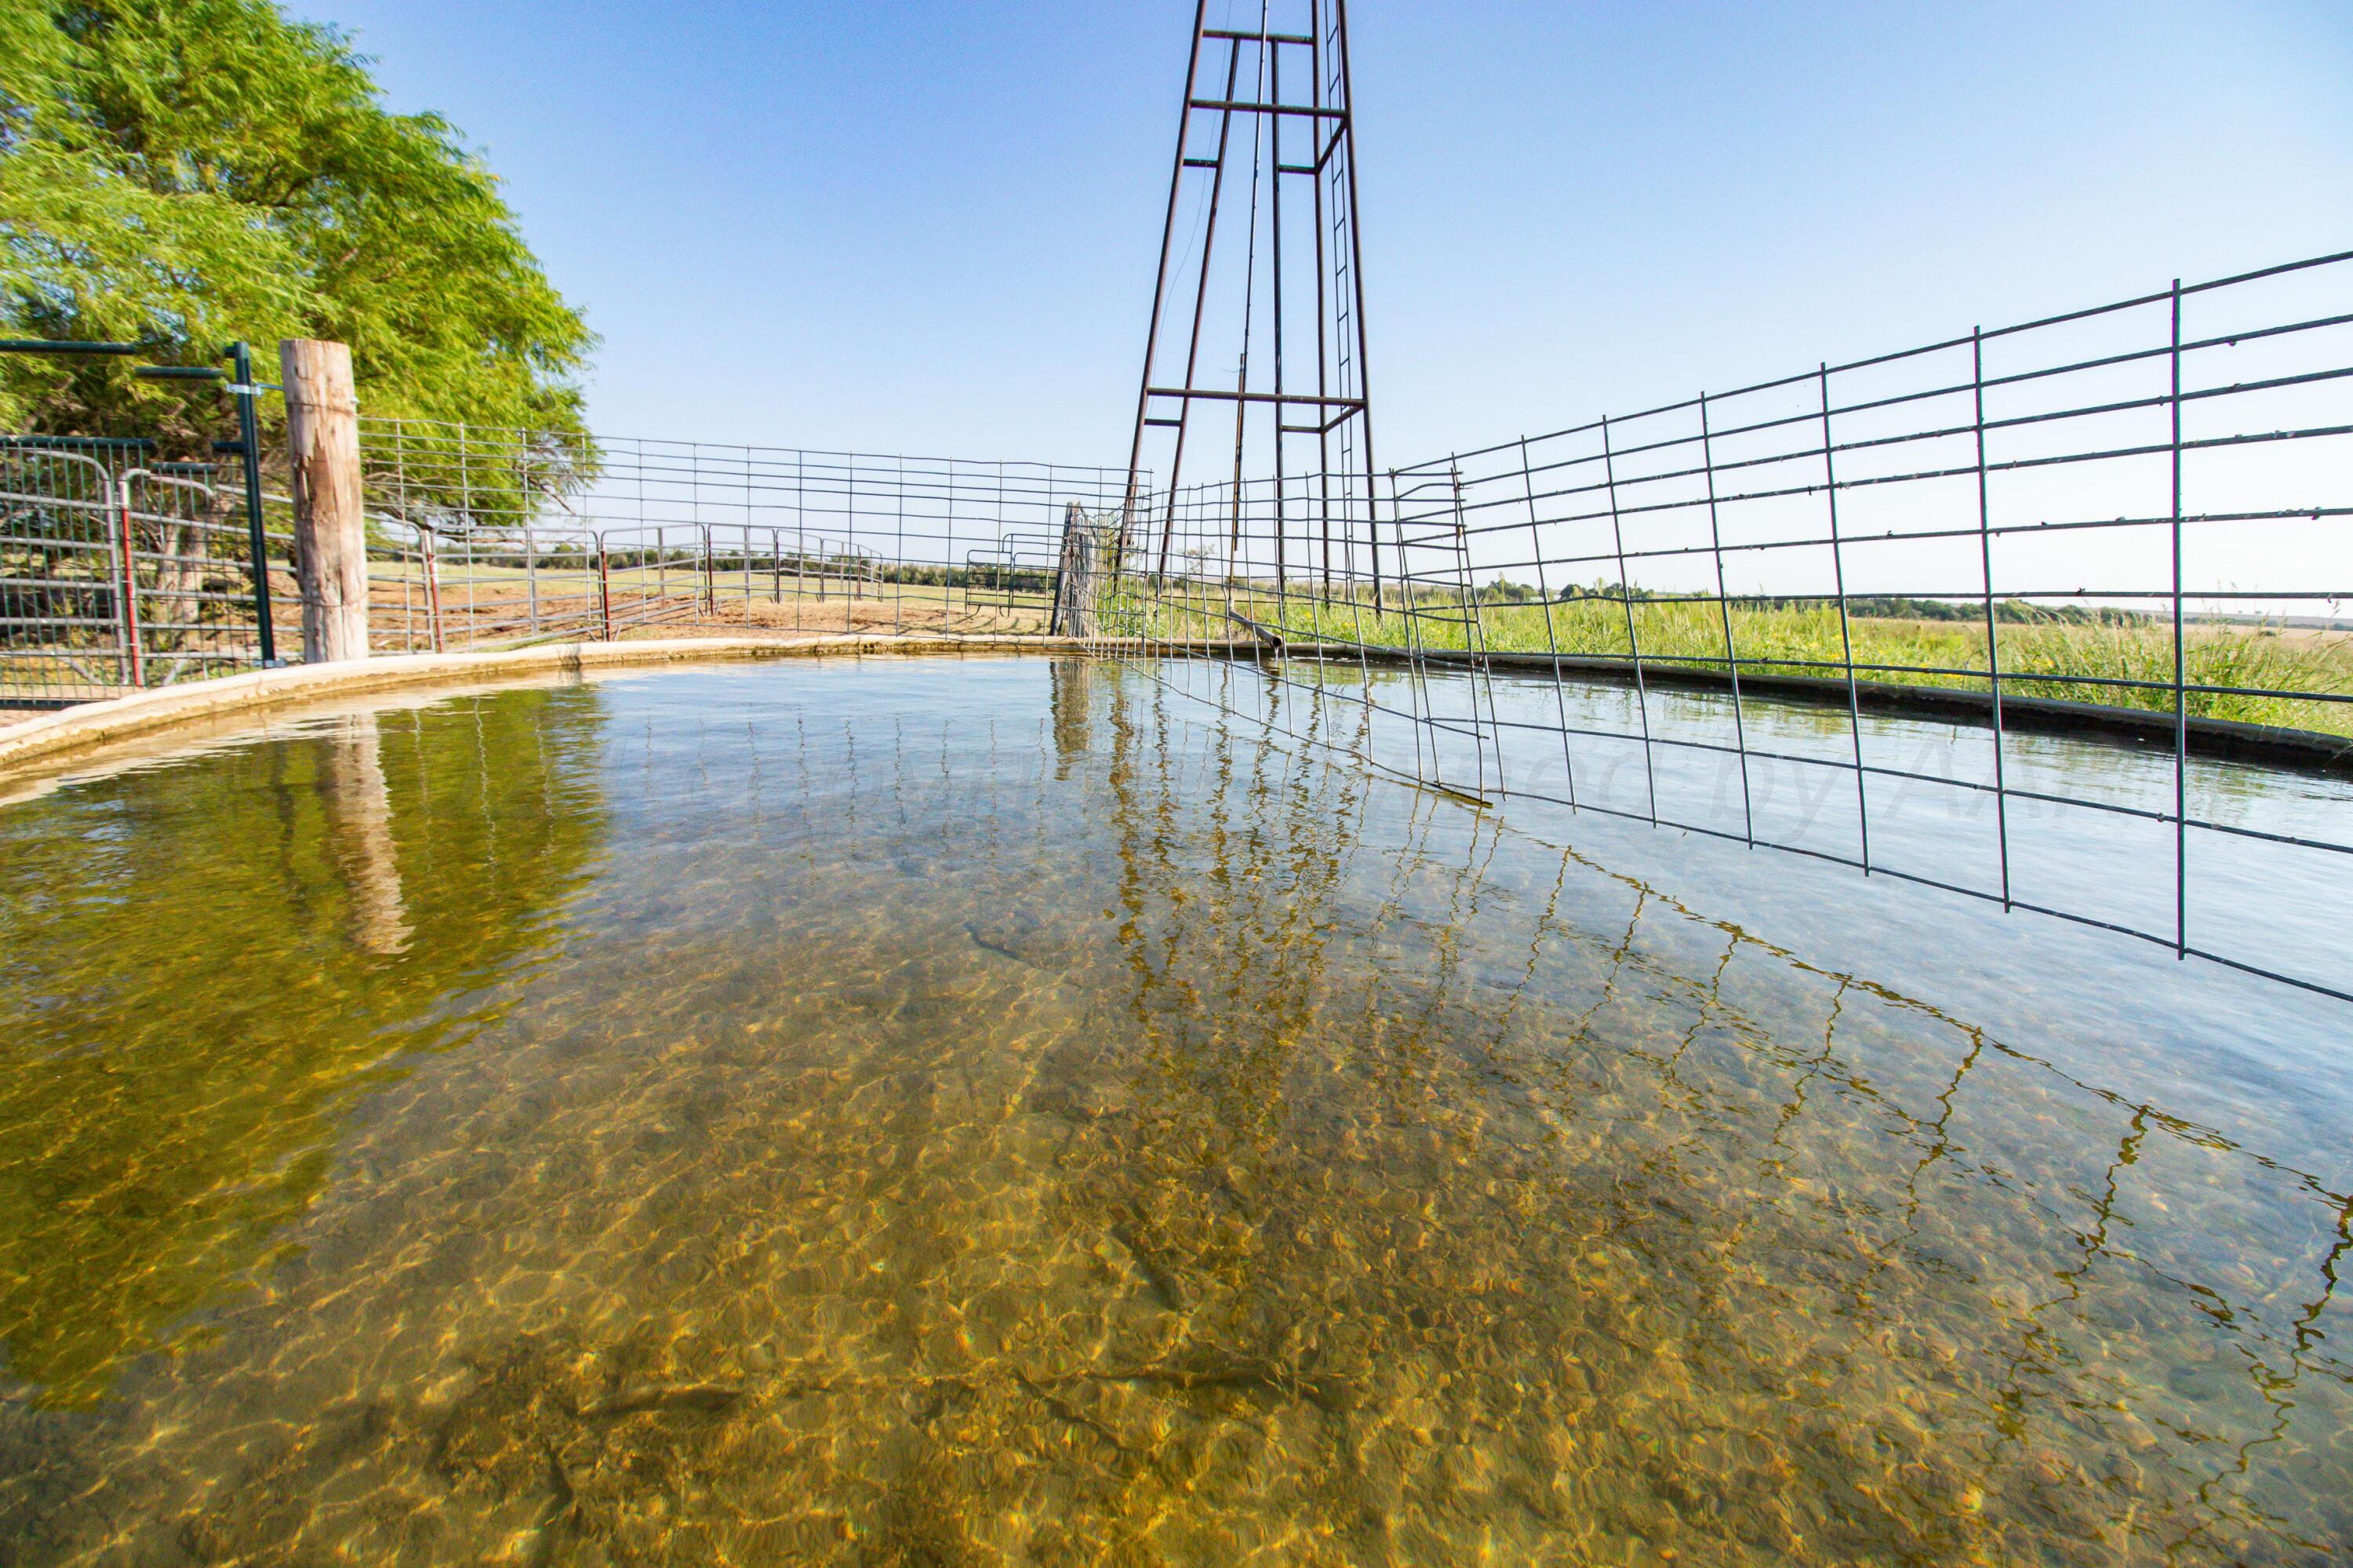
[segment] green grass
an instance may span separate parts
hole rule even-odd
[[[2353,704],[2321,699],[2353,694],[2353,635],[2210,624],[2190,628],[2186,649],[2189,685],[2239,690],[2189,692],[2186,705],[2191,715],[2353,736]],[[2002,623],[1998,642],[2004,693],[2172,712],[2174,654],[2169,627],[2144,621],[2122,625]],[[1477,615],[1485,647],[1493,652],[1628,657],[1637,641],[1643,658],[1719,671],[1725,669],[1725,618],[1715,602],[1633,601],[1630,641],[1628,607],[1617,599],[1588,598],[1559,602],[1481,605]],[[1460,650],[1469,645],[1469,618],[1458,602],[1424,599],[1412,617],[1347,599],[1275,599],[1256,586],[1234,590],[1237,609],[1298,640],[1330,640],[1402,648],[1411,635],[1428,649]],[[1849,624],[1858,680],[1987,690],[1986,630],[1982,624],[1854,617]],[[1743,670],[1844,680],[1845,650],[1837,607],[1732,607],[1729,630]],[[1165,598],[1150,618],[1154,636],[1222,635],[1224,599],[1195,590],[1189,599]],[[2089,686],[2065,677],[2147,684]]]

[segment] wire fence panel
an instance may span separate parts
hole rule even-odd
[[[1167,563],[1134,562],[1123,585],[1147,635],[1172,643],[1221,630],[1250,648],[1263,681],[1182,675],[1280,724],[1340,702],[1364,705],[1347,747],[1376,765],[1477,799],[1536,798],[1809,853],[2121,931],[2275,976],[2260,935],[2200,927],[2195,892],[2253,874],[2341,898],[2353,842],[2337,799],[2253,818],[2234,802],[2227,768],[2249,760],[2353,777],[2353,252],[2163,291],[1457,453],[1377,476],[1386,515],[1368,527],[1345,518],[1329,557],[1314,478],[1185,487],[1163,502],[1174,542]],[[1964,865],[1895,821],[1926,798],[1973,821],[1984,844]],[[2132,747],[2132,787],[2103,789],[2052,757],[2066,736]],[[2345,995],[2343,977],[2316,969],[2282,979]],[[1944,726],[1955,745],[1917,746],[1920,725]]]
[[[145,440],[0,436],[0,705],[56,706],[120,695],[131,690],[259,667],[261,662],[251,530],[241,485],[224,485],[215,464],[159,462]],[[275,611],[300,614],[288,554],[291,535],[265,529],[264,549],[274,557],[265,580]]]
[[[533,432],[372,418],[362,422],[370,565],[370,644],[377,654],[467,651],[553,641],[692,633],[1043,635],[1053,620],[1068,514],[1113,518],[1127,480],[1125,470],[1031,462],[932,459],[670,441],[558,439]],[[0,447],[0,706],[58,706],[262,665],[265,612],[283,662],[298,658],[301,615],[290,504],[281,494],[248,495],[240,471],[210,464],[157,462],[147,441],[14,437]],[[258,535],[269,569],[252,568]]]
[[[19,438],[0,444],[0,686],[28,700],[60,702],[112,694],[127,683],[115,472],[136,457],[137,449],[115,443]]]
[[[241,487],[223,486],[213,464],[161,464],[124,471],[117,484],[137,583],[132,647],[138,655],[131,685],[164,685],[258,668],[263,660],[256,620],[249,526],[241,511]],[[299,596],[290,567],[272,563],[269,577],[274,618],[280,604],[299,620]],[[290,558],[290,535],[265,533],[265,553]]]
[[[1124,495],[1126,470],[1032,462],[917,458],[677,441],[604,439],[568,444],[532,433],[419,421],[363,419],[372,533],[372,623],[379,647],[455,650],[542,638],[649,635],[654,629],[807,635],[916,632],[1042,636],[1052,618],[1055,576],[1068,507],[1113,512]]]

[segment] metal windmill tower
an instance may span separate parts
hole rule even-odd
[[[1377,593],[1380,567],[1373,539],[1374,459],[1345,0],[1258,0],[1254,27],[1208,26],[1208,0],[1198,0],[1132,445],[1123,549],[1129,569],[1166,575],[1183,492],[1199,511],[1225,511],[1227,553],[1240,550],[1247,525],[1278,577],[1371,578]],[[1138,514],[1141,474],[1163,476],[1149,514]]]

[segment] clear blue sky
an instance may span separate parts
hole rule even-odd
[[[2142,290],[2353,245],[2353,13],[2342,0],[1993,0],[1987,4],[1358,3],[1352,8],[1372,354],[1385,453],[1398,461]],[[1184,0],[861,0],[856,4],[628,4],[616,0],[291,0],[297,13],[353,29],[396,108],[440,110],[486,152],[553,278],[606,338],[590,391],[593,423],[606,433],[1116,463],[1124,461],[1192,6]]]

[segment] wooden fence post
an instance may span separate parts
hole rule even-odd
[[[308,663],[357,660],[368,657],[368,579],[356,406],[350,351],[343,344],[313,340],[285,340],[280,345],[292,464],[296,563],[301,601],[303,655]]]

